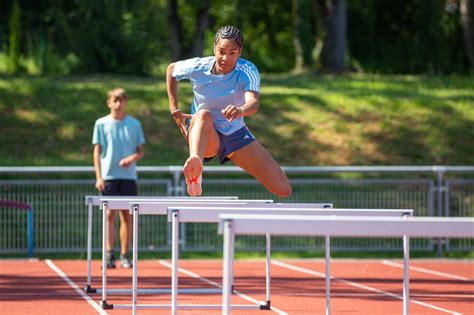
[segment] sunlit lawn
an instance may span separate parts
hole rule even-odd
[[[245,119],[258,140],[284,165],[474,165],[474,81],[472,77],[436,77],[369,75],[355,74],[339,77],[312,75],[262,75],[261,102],[260,112]],[[40,77],[0,77],[0,165],[91,165],[91,137],[95,120],[109,112],[105,104],[106,92],[117,85],[125,88],[129,94],[128,112],[141,120],[145,130],[146,142],[146,155],[140,165],[180,165],[186,157],[186,145],[169,114],[164,79],[96,75],[98,76]],[[192,96],[189,83],[180,84],[181,108],[189,109]]]

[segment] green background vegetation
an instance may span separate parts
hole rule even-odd
[[[262,76],[261,107],[257,114],[245,120],[260,141],[284,165],[474,165],[474,82],[470,77],[454,76],[404,76],[365,74],[355,74],[342,76],[316,75],[267,74]],[[169,114],[164,79],[125,76],[91,75],[86,76],[45,77],[14,76],[0,77],[0,165],[92,165],[92,132],[95,120],[109,113],[105,103],[106,91],[115,86],[125,87],[129,94],[128,112],[142,121],[146,137],[146,155],[139,165],[180,165],[186,158],[187,146]],[[189,110],[192,96],[190,84],[180,84],[181,107]]]

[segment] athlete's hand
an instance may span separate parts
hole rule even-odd
[[[192,115],[183,113],[179,110],[172,113],[172,116],[174,120],[178,126],[179,129],[184,138],[187,139],[188,135],[188,132],[186,124],[186,119],[191,118],[192,118]]]
[[[221,111],[222,113],[230,123],[232,121],[235,119],[242,117],[243,115],[242,109],[233,105],[228,105],[226,108]]]

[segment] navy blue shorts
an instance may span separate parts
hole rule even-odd
[[[105,183],[105,188],[102,192],[102,195],[107,196],[136,196],[138,195],[138,191],[137,187],[136,182],[135,180],[106,180]]]
[[[240,129],[229,135],[225,135],[220,133],[221,132],[216,131],[219,137],[220,141],[220,145],[218,153],[220,164],[223,164],[230,160],[229,155],[252,142],[256,139],[246,126],[245,126]],[[188,129],[189,129],[191,119],[187,118],[185,122]],[[204,157],[204,162],[207,162],[213,159],[215,156],[210,157]]]
[[[255,137],[252,134],[247,127],[244,127],[229,135],[224,135],[218,132],[217,131],[220,141],[220,146],[218,152],[219,160],[221,164],[223,164],[230,160],[230,155],[236,151],[244,147],[254,141],[255,141]],[[212,159],[213,157],[204,159]]]

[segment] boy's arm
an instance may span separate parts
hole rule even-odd
[[[105,183],[102,178],[101,174],[100,157],[101,151],[101,147],[98,143],[94,145],[93,154],[93,160],[95,172],[96,179],[96,183],[95,186],[97,190],[101,192],[105,189]]]
[[[136,152],[125,158],[120,161],[119,164],[122,167],[127,167],[134,162],[136,162],[143,158],[144,154],[144,146],[145,145],[141,144],[139,146],[138,144],[137,150]]]

